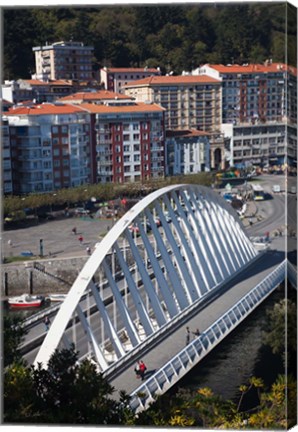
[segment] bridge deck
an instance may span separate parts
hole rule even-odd
[[[141,358],[146,364],[148,369],[146,374],[148,378],[152,374],[184,348],[186,341],[186,326],[189,326],[191,332],[199,328],[201,333],[215,321],[225,312],[260,282],[285,258],[284,252],[273,250],[268,250],[255,262],[225,286],[225,291],[208,305],[198,308],[198,312],[188,320],[183,322],[181,326],[163,339]],[[130,394],[140,386],[140,380],[135,378],[134,367],[132,364],[129,368],[114,378],[111,378],[110,382],[115,388],[115,392],[114,396],[117,397],[119,390],[124,390]]]

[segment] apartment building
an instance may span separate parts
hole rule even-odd
[[[71,80],[90,81],[93,79],[92,66],[92,61],[94,48],[91,46],[85,46],[82,42],[66,41],[60,41],[49,45],[39,46],[31,48],[35,52],[36,75],[37,79],[45,81],[50,79],[53,80],[67,79]]]
[[[123,94],[106,90],[98,90],[100,91],[77,92],[73,94],[60,98],[59,101],[65,103],[77,104],[86,103],[104,104],[107,103],[112,104],[112,102],[119,105],[124,104],[124,105],[132,101],[133,98]]]
[[[93,177],[94,170],[91,164],[95,164],[94,154],[91,141],[90,114],[78,106],[45,103],[28,107],[23,106],[10,109],[6,114],[10,130],[10,138],[12,169],[13,193],[18,194],[53,191],[57,189],[77,186],[95,181]]]
[[[187,75],[185,76],[155,76],[130,83],[125,88],[125,93],[139,101],[149,101],[160,104],[165,110],[165,125],[167,130],[176,130],[195,129],[214,133],[210,137],[211,166],[213,169],[220,168],[224,168],[225,164],[224,157],[224,138],[220,131],[221,125],[221,80],[205,75],[195,76]]]
[[[232,145],[231,149],[231,165],[247,165],[251,164],[257,166],[281,166],[287,164],[291,166],[296,165],[297,161],[297,126],[293,124],[289,125],[281,122],[270,123],[258,125],[234,125],[230,133]]]
[[[166,144],[165,148],[166,160],[166,174],[171,176],[181,174],[188,174],[206,171],[210,171],[210,150],[209,133],[192,129],[191,130],[167,131],[166,134]]]
[[[13,193],[12,180],[11,158],[10,141],[10,137],[9,126],[8,121],[6,117],[2,116],[1,127],[2,151],[2,191],[5,195]]]
[[[155,76],[136,81],[126,85],[124,93],[134,98],[138,101],[149,101],[159,104],[166,109],[165,118],[165,122],[166,128],[170,130],[181,129],[195,129],[207,131],[220,129],[221,111],[221,80],[204,75],[199,76]]]
[[[297,69],[289,65],[268,61],[263,64],[229,65],[204,65],[191,73],[198,75],[207,74],[214,78],[222,80],[222,130],[226,140],[230,139],[230,144],[226,146],[225,157],[230,165],[240,164],[242,158],[244,162],[264,166],[290,164],[295,164],[297,151]]]
[[[100,70],[100,80],[106,90],[115,91],[115,92],[124,93],[123,89],[129,82],[141,79],[155,75],[160,75],[161,73],[159,68],[111,68],[105,67]]]
[[[94,133],[94,140],[96,144],[97,166],[97,181],[103,183],[119,183],[143,181],[153,178],[163,177],[165,169],[164,150],[164,109],[156,104],[151,104],[130,102],[129,104],[118,106],[114,104],[97,105],[95,104],[81,104],[81,107],[88,111],[92,116],[91,122]]]
[[[286,120],[296,122],[297,116],[297,68],[280,63],[274,63],[268,61],[264,64],[228,65],[212,65],[207,64],[193,71],[192,75],[206,74],[222,81],[222,123],[231,123],[235,124],[244,123],[256,124],[271,121],[281,122]]]
[[[61,97],[73,93],[74,89],[73,83],[62,80],[52,80],[45,82],[41,80],[33,79],[21,79],[14,81],[5,81],[2,87],[1,85],[3,98],[4,98],[14,104],[17,104],[26,101],[33,101],[38,103],[47,102],[52,102]]]

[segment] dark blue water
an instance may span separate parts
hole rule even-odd
[[[275,292],[267,299],[241,324],[195,367],[175,386],[170,391],[171,394],[175,394],[179,388],[191,390],[196,390],[201,387],[207,387],[211,388],[214,394],[222,396],[223,398],[238,401],[240,385],[247,384],[250,377],[255,376],[262,378],[267,389],[275,381],[278,375],[284,373],[284,368],[280,356],[272,354],[271,349],[263,343],[263,330],[267,317],[266,313],[273,308],[275,303],[284,298],[283,290]],[[254,405],[256,401],[256,395],[252,393],[243,401],[247,410]]]

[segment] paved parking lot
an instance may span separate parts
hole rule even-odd
[[[2,253],[4,257],[14,256],[18,256],[25,251],[30,251],[35,255],[40,255],[40,239],[43,239],[43,256],[69,257],[86,255],[86,247],[90,247],[92,251],[95,244],[107,233],[108,229],[112,227],[115,222],[111,219],[95,219],[80,217],[72,217],[44,222],[29,227],[3,231],[2,234]],[[72,232],[73,227],[77,227],[77,233],[75,236]],[[83,238],[82,245],[78,239],[81,234]]]

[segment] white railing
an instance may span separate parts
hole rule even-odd
[[[156,396],[164,393],[172,386],[176,383],[195,365],[204,357],[259,305],[264,299],[270,295],[285,278],[286,259],[260,283],[241,299],[198,337],[188,345],[134,391],[131,395],[131,400],[130,405],[134,412],[138,412],[148,408],[149,404],[154,401]]]

